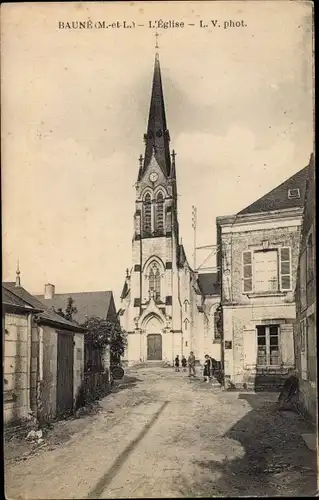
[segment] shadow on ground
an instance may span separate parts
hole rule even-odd
[[[246,400],[252,408],[248,413],[223,435],[223,437],[236,441],[243,447],[244,457],[221,461],[211,460],[193,460],[194,467],[201,470],[202,480],[195,482],[188,478],[184,478],[180,485],[180,493],[184,496],[229,496],[233,497],[242,496],[315,496],[317,489],[316,470],[317,472],[316,453],[309,451],[301,437],[302,432],[313,432],[313,428],[297,414],[293,412],[279,412],[276,403],[270,400],[265,401],[265,397],[260,394],[239,394],[237,398]]]
[[[124,375],[123,379],[122,380],[114,381],[114,383],[112,387],[112,393],[117,393],[125,389],[130,389],[134,387],[135,387],[138,382],[142,382],[142,379],[140,379],[134,376]]]

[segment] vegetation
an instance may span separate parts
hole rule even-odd
[[[54,311],[62,317],[70,321],[71,321],[75,322],[74,316],[78,311],[76,307],[75,308],[74,299],[71,297],[69,297],[67,303],[66,309],[63,312],[62,308],[60,308]]]
[[[103,319],[93,316],[86,319],[85,323],[82,325],[89,331],[86,335],[86,341],[91,342],[93,346],[102,350],[104,347],[109,346],[111,355],[117,358],[123,355],[126,343],[125,333],[118,322],[114,323],[107,319]]]

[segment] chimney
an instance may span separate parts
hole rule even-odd
[[[49,284],[45,284],[44,300],[45,299],[52,299],[54,297],[55,293],[55,286],[53,284],[47,283]]]

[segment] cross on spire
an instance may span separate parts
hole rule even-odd
[[[158,41],[158,37],[160,36],[156,30],[155,36],[156,40],[155,47],[157,50],[159,48]]]

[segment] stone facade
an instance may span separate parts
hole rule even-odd
[[[295,287],[299,250],[302,209],[294,208],[282,212],[232,216],[217,218],[218,250],[218,262],[221,274],[221,300],[223,312],[223,357],[225,381],[237,386],[257,389],[257,385],[274,385],[281,385],[282,381],[294,368],[294,337],[295,305],[293,293]],[[273,283],[269,285],[270,267],[274,266],[272,279]]]
[[[136,196],[134,216],[134,232],[132,244],[132,268],[128,270],[121,298],[121,323],[127,334],[128,344],[124,360],[131,364],[144,362],[165,361],[172,363],[176,355],[187,357],[192,350],[197,359],[203,359],[206,348],[210,354],[213,344],[214,316],[211,312],[211,306],[200,289],[197,273],[189,266],[183,247],[179,239],[179,229],[177,213],[177,191],[175,157],[175,152],[170,153],[169,143],[170,139],[166,123],[163,93],[158,54],[155,60],[152,94],[147,132],[144,137],[145,145],[145,156],[140,158],[140,168],[136,185]],[[219,297],[211,300],[219,302]],[[218,350],[215,344],[216,357]]]
[[[3,332],[4,400],[4,422],[11,425],[29,419],[32,411],[34,416],[42,420],[48,421],[57,417],[57,406],[58,366],[70,366],[72,373],[72,385],[68,393],[72,394],[74,407],[77,393],[84,379],[84,329],[66,320],[47,308],[18,284],[10,283],[3,283],[3,295],[2,299],[3,311]],[[74,351],[71,356],[64,350],[58,351],[58,339],[60,333],[69,337],[69,348]]]
[[[317,416],[317,362],[316,307],[316,222],[315,199],[315,166],[313,154],[310,160],[303,218],[297,284],[295,297],[296,299],[296,310],[297,314],[295,334],[296,360],[296,367],[299,380],[300,394],[300,403],[301,409],[307,412],[315,421]]]
[[[5,313],[3,334],[4,336],[3,348],[4,363],[3,361],[4,377],[4,422],[17,421],[28,418],[30,410],[30,365],[29,360],[31,345],[31,330],[30,315],[15,313]]]

